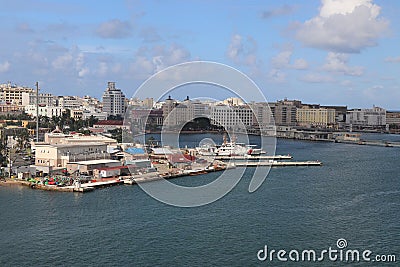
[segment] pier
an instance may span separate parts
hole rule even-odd
[[[248,155],[250,156],[215,156],[216,161],[217,160],[221,160],[225,161],[230,160],[291,160],[293,157],[290,155],[277,155],[265,156],[267,155],[252,156]]]
[[[256,162],[249,161],[245,162],[235,162],[236,167],[257,167],[261,166],[270,167],[280,167],[299,166],[321,166],[323,162],[317,161],[297,161],[299,162],[291,161],[262,161]]]

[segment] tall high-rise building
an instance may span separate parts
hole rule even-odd
[[[111,115],[115,116],[120,115],[122,116],[125,112],[125,96],[121,90],[116,88],[115,86],[115,82],[108,82],[108,86],[104,93],[103,94],[103,112],[106,112],[108,116],[112,116]]]

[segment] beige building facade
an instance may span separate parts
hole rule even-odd
[[[335,116],[336,112],[335,109],[319,108],[310,108],[307,106],[303,106],[302,108],[298,108],[297,110],[296,119],[299,126],[314,126],[325,127],[336,124],[335,123]]]
[[[67,163],[85,160],[107,159],[111,156],[107,152],[107,144],[99,142],[88,142],[86,143],[58,144],[54,144],[42,143],[35,144],[35,165],[53,168],[66,168]]]

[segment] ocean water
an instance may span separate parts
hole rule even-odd
[[[86,194],[49,192],[20,187],[0,187],[0,266],[277,266],[305,266],[310,262],[281,262],[276,259],[261,261],[257,260],[257,252],[267,245],[269,249],[290,251],[312,249],[318,251],[331,247],[335,249],[338,238],[346,239],[348,249],[371,250],[373,255],[397,254],[397,265],[400,258],[400,163],[400,149],[393,148],[284,140],[278,140],[277,154],[292,154],[295,160],[320,160],[325,164],[320,167],[296,167],[272,168],[263,185],[255,192],[250,194],[247,190],[253,170],[248,169],[238,185],[223,198],[211,204],[195,208],[180,208],[166,205],[155,200],[142,191],[139,186],[119,186],[101,189]],[[211,173],[206,175],[180,178],[175,182],[182,185],[193,186],[206,183],[215,179],[220,173]],[[318,264],[324,266],[341,266],[346,262],[333,262],[326,259]],[[365,262],[351,264],[363,266]],[[368,266],[382,265],[375,262]],[[384,266],[396,266],[387,262]],[[191,137],[201,139],[202,135]],[[192,142],[188,136],[185,142]]]

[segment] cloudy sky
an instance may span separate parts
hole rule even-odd
[[[175,1],[171,0],[121,1],[68,0],[60,1],[0,0],[1,37],[0,48],[0,84],[10,81],[19,85],[32,86],[39,80],[42,91],[57,94],[101,96],[108,81],[114,81],[130,97],[137,87],[151,75],[171,65],[192,60],[214,61],[230,65],[245,73],[257,83],[270,102],[285,98],[302,100],[307,103],[316,103],[354,107],[369,107],[376,105],[395,110],[400,110],[400,15],[400,0],[320,0],[298,1],[215,1],[207,0]]]

